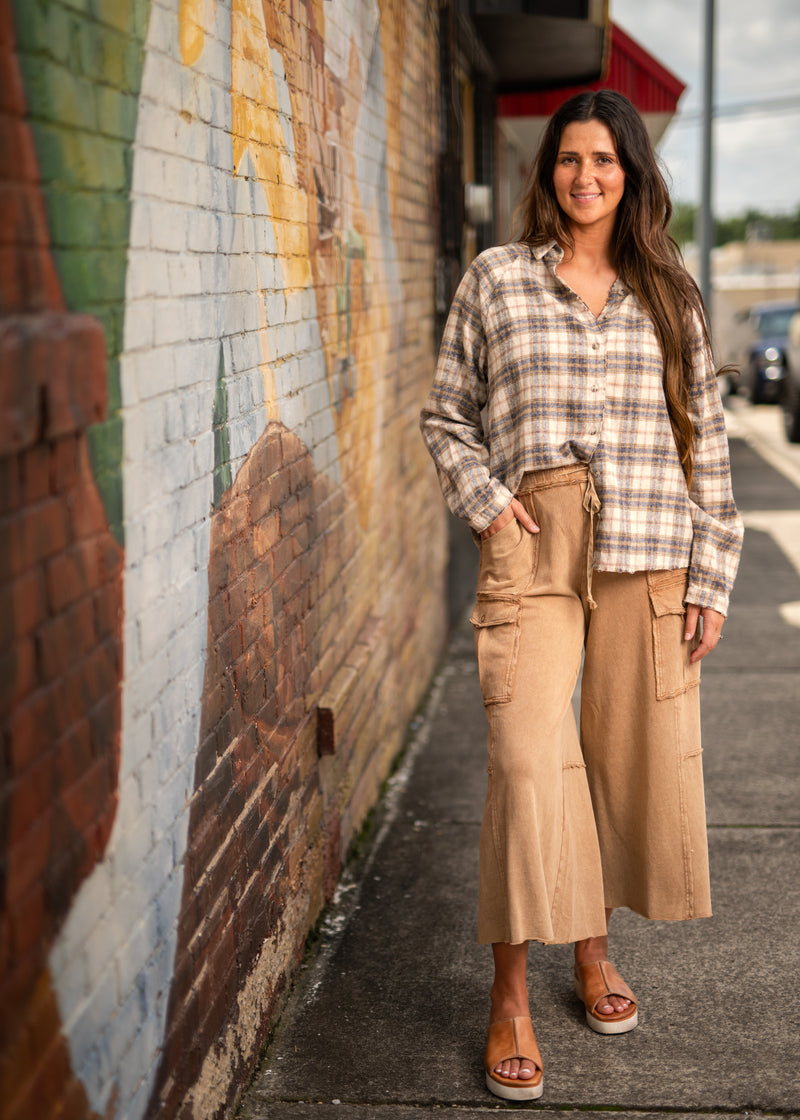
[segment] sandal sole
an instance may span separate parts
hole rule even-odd
[[[487,1089],[494,1095],[502,1099],[514,1101],[531,1100],[537,1099],[543,1095],[543,1079],[533,1085],[505,1085],[494,1079],[487,1070],[485,1077]]]

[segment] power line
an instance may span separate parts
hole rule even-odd
[[[741,102],[715,106],[712,113],[714,119],[746,116],[751,115],[761,115],[767,113],[800,111],[800,94],[786,97],[778,97]],[[698,109],[685,113],[678,113],[672,122],[673,126],[683,124],[696,124],[702,120],[702,111]]]

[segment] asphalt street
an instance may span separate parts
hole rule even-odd
[[[412,728],[408,750],[383,799],[359,856],[350,863],[259,1069],[239,1104],[240,1120],[423,1120],[448,1110],[469,1120],[500,1110],[559,1115],[579,1109],[587,1119],[612,1111],[623,1118],[800,1116],[800,888],[800,450],[784,444],[775,408],[735,403],[729,415],[735,494],[747,526],[742,562],[723,642],[704,664],[702,687],[704,754],[714,917],[689,923],[652,923],[624,910],[613,915],[610,956],[640,999],[640,1026],[629,1034],[607,1038],[589,1032],[572,989],[570,946],[531,946],[529,981],[534,1026],[545,1063],[543,1098],[531,1104],[505,1105],[485,1091],[482,1069],[491,970],[489,949],[476,945],[477,851],[485,782],[485,725],[468,622],[457,627],[426,706]]]

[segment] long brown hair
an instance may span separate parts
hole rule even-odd
[[[697,285],[685,269],[678,246],[667,232],[672,209],[668,191],[643,121],[631,102],[619,92],[604,90],[579,94],[566,101],[551,117],[537,153],[518,214],[522,222],[521,241],[540,246],[554,239],[566,250],[574,250],[574,241],[565,215],[556,198],[553,179],[562,132],[569,123],[599,120],[612,134],[626,182],[617,213],[613,251],[614,264],[624,283],[634,292],[652,321],[662,350],[664,365],[663,385],[670,422],[687,485],[691,486],[696,431],[687,407],[693,366],[691,318],[696,315],[703,329],[705,345],[710,348],[703,301]]]

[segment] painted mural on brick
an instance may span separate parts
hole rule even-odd
[[[96,654],[82,697],[99,709],[85,745],[67,736],[70,762],[87,768],[84,795],[105,806],[52,908],[29,990],[68,1062],[63,1089],[82,1096],[87,1117],[220,1116],[274,1020],[309,927],[333,889],[347,845],[375,797],[432,667],[442,620],[435,602],[443,552],[434,525],[425,555],[403,546],[417,531],[435,487],[416,436],[416,414],[431,362],[432,215],[430,208],[436,93],[410,75],[434,72],[435,24],[422,3],[321,0],[171,0],[116,7],[92,24],[90,6],[54,4],[47,28],[21,3],[14,8],[29,73],[46,36],[65,29],[100,39],[121,67],[117,103],[93,94],[94,126],[107,136],[112,105],[124,106],[95,187],[109,236],[82,249],[79,217],[91,200],[79,178],[92,145],[64,147],[41,164],[55,262],[69,308],[88,312],[108,354],[97,368],[106,393],[74,438],[75,481],[92,553],[80,542],[79,597],[91,597]],[[45,158],[53,118],[75,107],[37,105],[37,151]],[[320,758],[317,710],[323,706],[336,724],[336,749]],[[71,800],[59,837],[86,832],[86,802]],[[404,255],[401,213],[425,248]],[[47,848],[25,871],[46,881]],[[426,310],[409,323],[403,311],[408,298]],[[105,289],[87,275],[104,261]],[[76,86],[86,94],[98,76],[88,72]],[[72,533],[75,496],[63,495]],[[415,153],[412,175],[401,166],[401,154]]]

